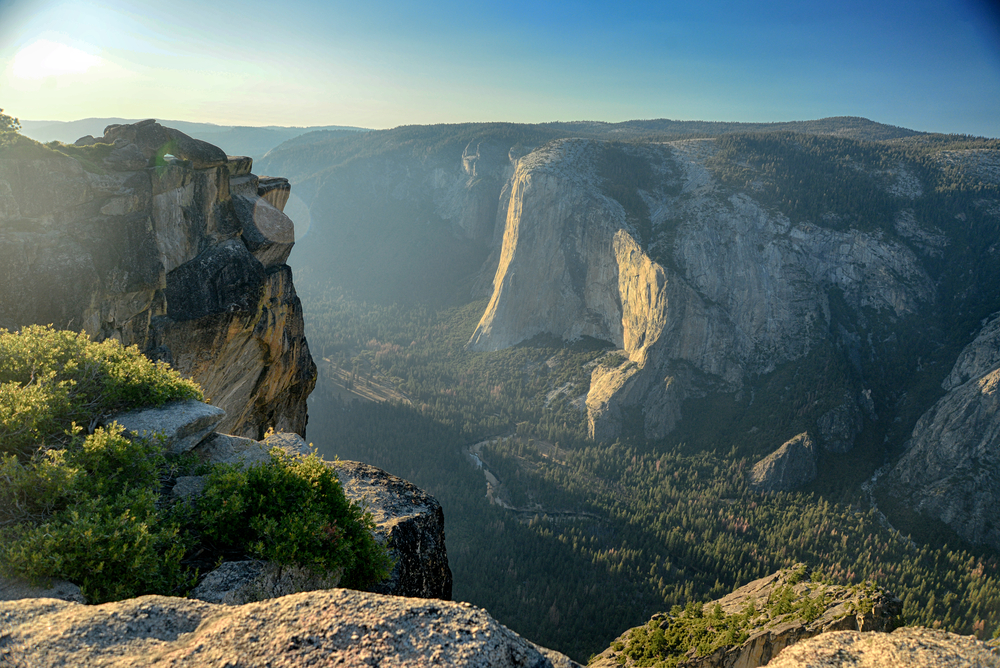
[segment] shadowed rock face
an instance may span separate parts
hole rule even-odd
[[[964,349],[942,386],[949,392],[918,420],[905,453],[887,478],[888,492],[905,500],[915,509],[945,522],[964,538],[974,544],[985,544],[1000,550],[1000,522],[996,521],[1000,498],[1000,352],[1000,317],[995,317],[985,324],[977,338]]]
[[[388,596],[338,589],[297,594],[240,606],[225,606],[187,599],[150,596],[97,606],[43,599],[0,602],[0,626],[5,630],[0,646],[0,664],[14,666],[97,666],[129,668],[136,666],[170,666],[174,668],[231,665],[251,667],[292,668],[321,665],[356,666],[426,666],[431,664],[505,668],[570,668],[577,665],[561,654],[537,647],[492,619],[485,611],[466,604]]]
[[[95,339],[116,338],[172,365],[201,384],[211,402],[227,411],[219,430],[260,439],[268,427],[305,434],[307,396],[315,384],[316,371],[305,340],[301,306],[285,261],[294,239],[292,222],[279,210],[287,198],[288,181],[268,178],[263,198],[249,158],[227,157],[221,149],[150,121],[110,127],[97,143],[111,144],[99,166],[60,156],[34,160],[0,158],[0,327],[11,329],[34,323],[85,331]]]

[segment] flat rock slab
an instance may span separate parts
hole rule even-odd
[[[192,449],[208,436],[227,414],[220,408],[194,400],[178,402],[171,402],[160,407],[138,410],[114,416],[104,423],[117,422],[130,432],[138,436],[151,436],[161,433],[165,438],[165,449],[172,454],[181,454]]]
[[[570,668],[578,665],[560,654],[539,648],[492,619],[484,610],[465,604],[387,596],[349,590],[331,590],[305,593],[239,606],[223,606],[187,599],[151,596],[95,606],[45,599],[0,602],[0,664],[23,667],[80,666],[99,668],[238,666],[242,668],[297,668],[301,666],[465,666],[481,668]]]
[[[975,638],[919,627],[905,627],[890,633],[865,633],[854,631],[842,631],[823,634],[785,649],[767,666],[775,668],[834,668],[844,666],[856,668],[1000,668],[1000,655]]]

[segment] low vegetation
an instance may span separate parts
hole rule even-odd
[[[119,425],[95,426],[117,412],[183,399],[202,399],[201,389],[162,363],[155,363],[112,339],[96,344],[83,335],[33,325],[15,333],[0,329],[0,575],[24,577],[39,583],[54,577],[78,583],[89,602],[97,603],[145,594],[183,595],[197,580],[198,554],[238,558],[250,556],[327,571],[342,571],[344,585],[363,587],[387,576],[390,564],[385,550],[371,537],[372,518],[345,497],[334,471],[314,455],[292,459],[275,450],[269,463],[247,469],[199,466],[192,456],[167,456],[159,440],[127,438]],[[207,474],[206,494],[194,505],[172,500],[166,492],[179,475]]]

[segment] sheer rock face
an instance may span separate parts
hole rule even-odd
[[[752,488],[762,492],[790,491],[811,481],[817,476],[815,445],[807,433],[802,433],[792,438],[772,453],[755,464],[750,472],[749,481]]]
[[[882,590],[861,591],[855,588],[799,580],[794,569],[785,569],[740,587],[728,595],[704,605],[703,614],[711,615],[718,604],[726,615],[744,613],[751,602],[760,615],[749,632],[749,637],[741,645],[721,647],[711,654],[699,657],[692,649],[679,665],[689,668],[750,668],[775,664],[769,662],[786,648],[822,634],[845,630],[886,633],[894,629],[902,612],[902,601],[889,592]],[[795,613],[785,614],[773,613],[769,607],[778,589],[791,588],[793,602],[807,597],[821,601],[822,610],[809,622]],[[636,665],[634,661],[613,646],[595,658],[590,664],[590,668],[613,668]],[[669,623],[668,615],[658,614],[650,622]],[[630,630],[616,640],[627,648]],[[864,598],[869,598],[872,607],[862,612]]]
[[[475,351],[507,348],[542,332],[572,340],[585,335],[606,340],[625,350],[631,362],[613,370],[595,369],[587,402],[591,436],[610,439],[619,434],[625,407],[644,406],[645,434],[656,439],[674,429],[684,399],[710,390],[739,391],[748,374],[768,373],[781,363],[805,356],[828,329],[830,319],[829,292],[836,288],[850,307],[898,317],[913,313],[934,298],[934,286],[910,249],[888,238],[853,229],[839,231],[807,223],[792,225],[786,217],[762,206],[745,193],[732,194],[718,187],[707,165],[716,145],[710,140],[692,140],[628,148],[634,158],[648,162],[653,175],[649,189],[636,191],[648,208],[650,229],[641,233],[634,215],[602,191],[600,167],[605,145],[600,142],[572,139],[556,141],[519,159],[500,203],[503,224],[490,302],[468,346]],[[849,449],[855,427],[853,414],[831,426],[833,449]]]
[[[226,665],[238,660],[240,666],[283,668],[322,665],[355,666],[425,666],[434,664],[494,668],[570,668],[577,665],[562,655],[536,646],[495,621],[484,611],[467,604],[398,597],[341,589],[296,594],[238,606],[217,605],[196,600],[149,596],[94,607],[42,598],[0,603],[0,626],[5,630],[0,650],[0,664],[16,666],[98,666],[130,668],[135,665],[185,667]]]
[[[0,288],[6,297],[0,303],[0,327],[12,329],[32,322],[85,331],[95,339],[116,338],[172,365],[201,384],[211,402],[228,412],[220,430],[260,438],[268,427],[305,433],[307,396],[315,383],[315,368],[304,337],[302,311],[285,261],[294,238],[292,222],[277,208],[287,197],[287,181],[268,178],[263,198],[249,158],[227,157],[222,150],[149,120],[130,125],[110,126],[98,143],[114,143],[96,169],[69,157],[0,160]]]
[[[974,544],[985,544],[1000,550],[1000,525],[997,521],[997,508],[1000,504],[1000,353],[1000,316],[994,316],[982,329],[977,338],[964,349],[943,385],[948,392],[918,420],[905,453],[887,477],[888,492],[905,500],[918,511],[944,521],[962,537]]]

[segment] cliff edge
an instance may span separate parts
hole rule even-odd
[[[102,138],[83,137],[76,146],[42,145],[23,138],[0,151],[0,285],[5,297],[0,304],[0,327],[10,329],[36,323],[87,332],[94,340],[113,338],[137,347],[149,357],[164,360],[200,384],[208,398],[228,414],[219,431],[260,439],[268,428],[305,434],[307,397],[315,384],[316,370],[305,339],[302,310],[286,260],[294,242],[294,223],[280,211],[290,189],[286,180],[254,176],[251,158],[227,156],[221,149],[149,120],[134,124],[108,127]]]

